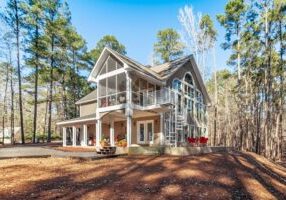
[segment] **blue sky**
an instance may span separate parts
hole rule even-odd
[[[78,32],[86,39],[89,49],[94,48],[98,40],[102,37],[107,34],[115,35],[120,42],[126,46],[127,51],[127,55],[143,64],[148,64],[149,61],[152,54],[153,45],[156,41],[156,34],[160,29],[169,28],[169,27],[178,30],[182,29],[179,23],[177,16],[180,8],[187,4],[188,5],[192,5],[195,11],[204,14],[209,14],[215,22],[215,26],[218,31],[217,52],[217,65],[219,69],[227,68],[226,63],[229,56],[229,53],[221,49],[220,45],[224,40],[224,29],[217,23],[215,18],[216,14],[222,13],[227,0],[132,0],[66,0],[69,4],[72,14],[72,21]]]

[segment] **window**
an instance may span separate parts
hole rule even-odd
[[[107,67],[107,72],[110,72],[116,70],[116,61],[110,57],[107,59],[107,63],[108,69]]]
[[[147,123],[147,127],[148,139],[149,142],[153,141],[153,123]]]
[[[172,83],[172,87],[174,90],[181,91],[181,81],[177,79],[174,79]]]
[[[102,79],[99,82],[98,90],[99,92],[99,107],[103,107],[112,106],[120,104],[126,103],[126,77],[125,73],[121,73],[116,75]]]
[[[107,64],[105,63],[102,68],[100,74],[100,75],[105,74],[107,70],[106,71],[107,67]]]
[[[148,120],[146,121],[138,121],[137,124],[137,142],[140,144],[152,144],[154,139],[154,121],[152,120]]]
[[[150,83],[143,79],[134,77],[133,79],[132,86],[132,102],[137,105],[144,106],[150,105],[154,104],[155,100],[155,91],[156,89],[160,89],[160,87]]]
[[[185,76],[184,81],[189,84],[192,85],[193,85],[193,79],[190,73],[187,73]]]
[[[144,123],[139,123],[139,141],[143,143],[144,143],[145,139],[145,138]]]
[[[123,64],[111,56],[109,56],[106,60],[100,72],[100,76],[101,75],[114,71],[118,69],[123,68]]]

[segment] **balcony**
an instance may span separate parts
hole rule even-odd
[[[176,98],[175,92],[172,89],[168,88],[162,88],[162,89],[154,91],[146,91],[148,90],[137,92],[133,92],[132,95],[132,102],[136,105],[143,107],[143,108],[151,106],[157,106],[171,104],[175,104]]]

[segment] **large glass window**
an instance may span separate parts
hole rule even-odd
[[[125,73],[122,73],[117,75],[117,90],[118,94],[117,96],[117,100],[119,103],[120,104],[126,103],[126,77]]]
[[[118,61],[114,58],[111,56],[109,56],[105,62],[100,72],[100,76],[101,75],[114,71],[123,67],[123,64],[119,61]]]
[[[105,63],[102,68],[100,72],[100,75],[105,74],[107,71],[107,64]]]
[[[177,79],[174,79],[172,83],[172,87],[174,90],[181,91],[181,81]]]
[[[104,79],[100,79],[98,89],[99,91],[99,107],[103,107],[112,106],[120,104],[126,103],[126,77],[125,73],[121,73]]]
[[[132,81],[132,100],[134,104],[144,106],[148,105],[152,105],[155,101],[155,90],[159,90],[160,88],[159,86],[152,84],[141,78],[138,78],[134,77],[134,78]]]

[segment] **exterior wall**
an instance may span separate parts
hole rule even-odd
[[[147,117],[132,119],[132,129],[131,144],[137,144],[137,121],[152,120],[154,121],[154,141],[153,145],[159,145],[160,143],[160,116],[156,116],[152,117]],[[126,138],[127,129],[126,126],[126,121],[120,121],[114,123],[114,133],[115,141],[119,140],[122,138]],[[102,125],[102,136],[106,138],[109,138],[110,136],[110,124],[104,123]],[[88,131],[89,135],[94,132],[95,134],[95,125],[91,125],[93,126],[89,129],[88,127]],[[94,137],[95,139],[95,135],[94,133]]]
[[[96,113],[96,111],[97,103],[95,102],[90,102],[92,103],[81,104],[80,107],[80,117],[90,115]]]

